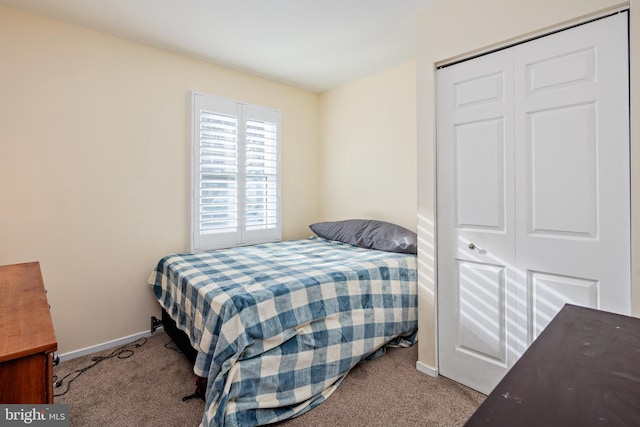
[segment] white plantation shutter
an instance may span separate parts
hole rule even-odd
[[[192,93],[193,116],[192,203],[192,229],[191,250],[196,251],[281,240],[280,210],[279,150],[280,144],[280,112],[268,108],[250,105],[197,93]]]
[[[204,233],[227,232],[236,232],[238,225],[238,211],[237,206],[238,200],[237,129],[238,125],[236,117],[221,115],[206,111],[200,111],[200,126],[199,171],[200,186],[198,194],[200,207],[200,232]]]

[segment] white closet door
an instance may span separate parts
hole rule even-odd
[[[630,199],[627,13],[620,14],[518,46],[514,52],[516,122],[515,126],[516,180],[516,234],[517,262],[526,285],[528,329],[527,343],[531,343],[566,302],[626,314],[630,313]]]
[[[516,312],[510,308],[515,305],[515,235],[513,194],[514,190],[513,135],[513,50],[506,50],[441,70],[438,74],[438,193],[438,293],[440,365],[440,373],[453,379],[465,378],[464,383],[476,389],[499,378],[516,360]]]
[[[628,314],[630,305],[630,254],[627,24],[625,13],[568,30],[439,70],[438,74],[437,169],[439,370],[441,374],[488,394],[565,302]]]

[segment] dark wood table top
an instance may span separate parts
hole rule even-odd
[[[464,426],[640,426],[640,319],[567,304],[532,344],[467,422]]]

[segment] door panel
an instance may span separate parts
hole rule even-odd
[[[504,76],[502,72],[496,72],[492,74],[476,76],[470,79],[454,83],[455,103],[456,109],[459,110],[468,107],[474,107],[485,106],[493,103],[498,104],[504,101]]]
[[[563,238],[567,236],[590,238],[597,238],[597,216],[598,174],[596,156],[596,118],[595,103],[565,106],[546,110],[528,113],[525,155],[530,176],[525,177],[531,187],[530,198],[526,204],[528,211],[529,235],[533,235]]]
[[[523,190],[516,197],[516,244],[519,268],[524,271],[543,271],[565,277],[588,278],[599,283],[600,295],[595,308],[626,314],[630,314],[630,201],[627,14],[619,14],[517,46],[514,51],[515,138],[516,188]],[[558,72],[558,77],[548,76],[552,71]],[[531,92],[530,87],[541,88]]]
[[[525,89],[527,94],[531,94],[548,90],[555,90],[572,86],[594,83],[596,75],[596,57],[594,45],[585,49],[572,52],[563,52],[557,56],[550,55],[542,59],[525,64],[525,70],[527,82]]]
[[[459,306],[457,350],[468,352],[472,356],[485,359],[502,367],[506,367],[506,351],[504,302],[506,286],[505,266],[482,263],[462,261],[458,261],[458,296]]]
[[[627,15],[621,14],[441,69],[437,75],[437,207],[439,366],[441,374],[485,393],[489,392],[566,302],[628,314],[630,309],[630,222]]]
[[[490,383],[494,386],[516,357],[514,310],[513,267],[515,260],[514,204],[506,196],[514,191],[513,143],[507,140],[513,136],[513,52],[498,52],[490,59],[479,58],[471,65],[461,64],[439,73],[438,84],[439,103],[446,106],[438,117],[438,181],[437,202],[447,213],[438,216],[438,255],[439,307],[452,308],[439,311],[440,345],[449,349],[439,366],[442,374],[452,378],[466,377],[475,389]]]
[[[597,309],[599,305],[599,282],[596,280],[573,277],[567,277],[554,274],[538,272],[529,272],[528,277],[529,290],[528,294],[529,316],[529,334],[528,341],[532,342],[555,316],[566,303]]]
[[[504,225],[505,198],[504,189],[505,185],[504,160],[504,121],[500,118],[474,122],[455,125],[455,137],[454,144],[456,193],[457,219],[457,226],[472,229],[483,229],[504,232]]]

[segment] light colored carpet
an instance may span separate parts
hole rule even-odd
[[[140,341],[133,343],[118,355],[113,349],[63,362],[53,370],[58,380],[71,373],[95,364],[69,383],[76,374],[69,375],[55,391],[55,403],[70,404],[71,427],[94,426],[199,426],[205,404],[197,398],[183,403],[182,397],[193,393],[195,377],[190,364],[183,355],[175,351],[175,347],[166,334],[158,331],[144,343]],[[404,426],[461,426],[485,398],[483,395],[443,377],[433,378],[416,371],[417,345],[407,349],[389,349],[386,354],[372,361],[361,363],[350,372],[340,386],[327,401],[299,417],[279,423],[277,427]],[[113,355],[97,363],[91,359]]]

